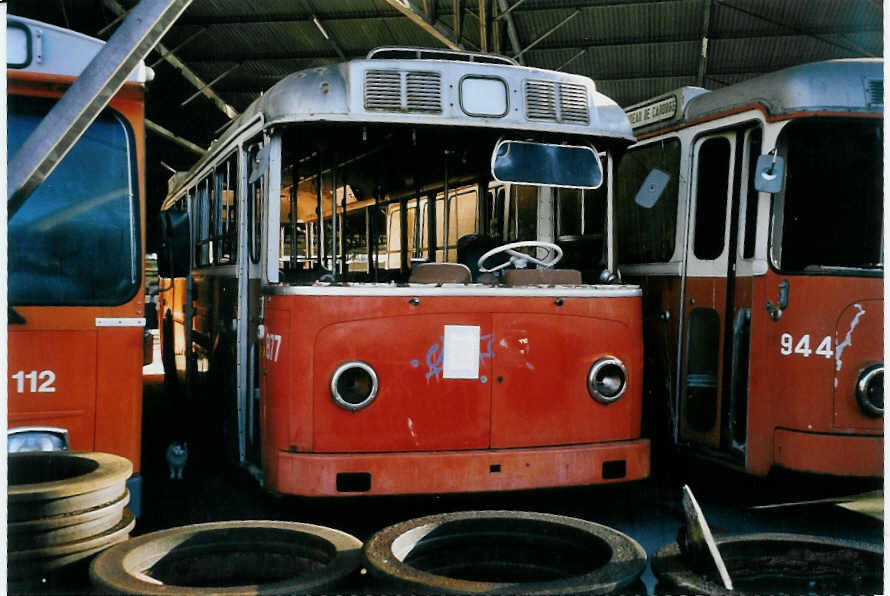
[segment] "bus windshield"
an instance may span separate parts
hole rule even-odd
[[[124,303],[134,295],[140,283],[139,243],[140,239],[135,146],[132,131],[121,116],[107,108],[87,130],[47,179],[32,194],[8,222],[8,297],[11,305],[114,305]],[[8,155],[12,157],[51,108],[56,100],[36,97],[12,95],[8,99]]]
[[[780,149],[787,157],[787,172],[784,192],[779,195],[774,215],[773,261],[782,271],[829,272],[841,269],[882,269],[882,124],[880,120],[808,120],[789,123],[780,137]]]
[[[601,158],[606,164],[606,156],[585,148],[585,159],[598,169],[580,184],[589,188],[560,188],[558,175],[536,179],[535,186],[503,183],[492,177],[492,153],[505,132],[492,129],[429,127],[328,125],[322,130],[307,126],[283,130],[281,223],[283,227],[285,268],[305,269],[295,261],[306,260],[330,269],[332,183],[336,186],[337,211],[347,213],[338,224],[337,253],[343,271],[370,273],[368,263],[379,263],[382,270],[405,269],[426,261],[464,262],[476,278],[478,256],[497,245],[518,241],[548,241],[559,245],[564,254],[559,266],[577,268],[591,278],[605,267],[605,172],[599,170]],[[316,224],[319,195],[325,224],[321,229]],[[589,189],[594,173],[598,189]],[[321,193],[317,187],[320,169],[322,181]],[[308,223],[305,234],[296,226]],[[563,140],[543,138],[544,144]],[[298,191],[293,192],[293,179],[298,181]],[[583,145],[570,140],[565,145]],[[296,243],[290,241],[296,228]],[[522,249],[534,255],[535,248]]]

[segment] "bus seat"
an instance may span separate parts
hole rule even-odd
[[[467,234],[459,238],[457,244],[457,261],[465,265],[469,268],[471,275],[474,280],[478,279],[480,272],[479,273],[478,261],[480,257],[490,250],[502,244],[490,236],[478,234]],[[502,264],[506,262],[508,257],[503,253],[499,255],[494,255],[486,264],[490,267]]]
[[[436,263],[422,263],[415,266],[409,279],[409,283],[435,284],[450,283],[471,283],[471,275],[470,270],[466,265],[459,263]]]
[[[582,285],[582,276],[580,270],[570,269],[530,269],[515,269],[506,271],[504,278],[505,284],[509,286],[538,285]]]

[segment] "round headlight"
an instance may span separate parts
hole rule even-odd
[[[883,363],[876,363],[868,366],[861,371],[856,386],[856,396],[860,407],[865,414],[872,417],[882,417],[883,413]]]
[[[626,390],[626,369],[622,362],[614,357],[606,357],[598,360],[591,366],[587,379],[587,387],[590,394],[596,401],[606,404],[612,403],[620,398]]]
[[[332,397],[337,405],[348,410],[357,410],[365,407],[373,401],[378,391],[378,379],[376,373],[370,365],[360,361],[352,361],[341,364],[332,375],[330,387]]]

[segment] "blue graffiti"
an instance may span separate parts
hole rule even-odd
[[[487,334],[480,337],[480,342],[484,342],[485,348],[484,352],[480,351],[480,363],[484,364],[486,358],[493,358],[494,355],[492,346],[493,342],[493,334]]]
[[[435,376],[438,381],[443,368],[444,353],[440,346],[444,343],[444,338],[440,338],[440,342],[432,345],[429,349],[426,356],[426,362],[428,370],[426,377],[427,382],[431,377]]]

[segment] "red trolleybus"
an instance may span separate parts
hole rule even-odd
[[[883,396],[882,307],[882,155],[883,65],[881,59],[832,61],[798,66],[709,92],[699,88],[685,88],[627,109],[641,141],[624,156],[616,177],[616,215],[621,273],[643,285],[648,392],[656,401],[670,396],[674,439],[698,454],[712,456],[755,475],[765,475],[773,467],[832,475],[875,476],[882,475]]]
[[[301,495],[398,494],[505,490],[629,481],[649,474],[649,441],[640,437],[642,361],[641,295],[639,287],[615,283],[611,210],[611,173],[614,156],[633,140],[627,116],[585,77],[528,68],[495,56],[409,49],[380,49],[361,60],[297,72],[283,79],[246,110],[195,168],[176,182],[161,211],[167,240],[159,258],[162,277],[180,276],[160,298],[165,367],[177,366],[175,377],[206,378],[207,409],[198,408],[213,433],[229,440],[235,456],[275,492]]]
[[[9,448],[13,451],[66,449],[111,452],[131,459],[135,474],[129,481],[131,508],[138,512],[141,484],[140,459],[144,317],[142,288],[144,189],[144,85],[149,71],[141,64],[57,167],[8,221],[9,378],[8,391]],[[101,49],[101,41],[64,29],[11,15],[7,17],[8,155],[12,156],[72,82]]]

